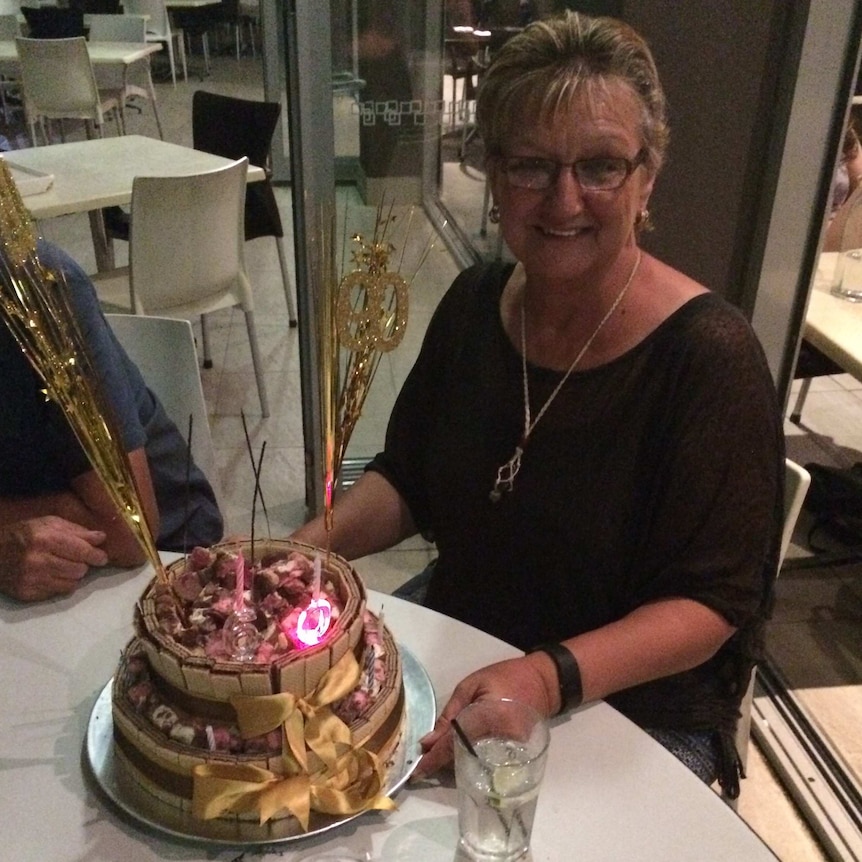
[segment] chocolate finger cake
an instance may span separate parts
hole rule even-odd
[[[134,611],[135,635],[122,653],[111,692],[115,755],[124,770],[151,795],[200,819],[247,819],[262,823],[295,817],[299,830],[308,828],[310,812],[346,815],[370,808],[393,807],[385,793],[387,768],[402,732],[404,705],[401,660],[390,633],[367,608],[365,589],[358,575],[343,559],[311,547],[287,541],[267,541],[253,545],[233,543],[194,551],[148,583]]]

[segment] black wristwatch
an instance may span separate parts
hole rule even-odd
[[[561,703],[560,712],[577,707],[583,702],[583,695],[581,675],[578,663],[571,651],[559,643],[545,643],[532,648],[527,653],[544,652],[552,659],[557,670]]]

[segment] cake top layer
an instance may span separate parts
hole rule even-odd
[[[333,555],[291,542],[261,542],[259,557],[252,561],[249,545],[225,544],[209,549],[197,547],[191,554],[167,568],[167,580],[154,579],[145,592],[139,605],[138,628],[168,647],[188,657],[197,656],[217,662],[241,661],[266,664],[329,640],[334,633],[350,623],[362,606],[363,590],[348,564]]]

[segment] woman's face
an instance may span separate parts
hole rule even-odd
[[[531,157],[567,165],[583,159],[608,158],[636,159],[642,148],[640,102],[626,83],[612,79],[601,87],[581,92],[546,122],[531,122],[529,116],[515,126],[501,157],[490,164],[492,191],[500,212],[500,226],[510,250],[523,265],[528,276],[569,283],[584,277],[597,277],[614,265],[623,249],[634,244],[634,224],[639,212],[646,207],[655,177],[644,164],[636,168],[618,190],[592,191],[581,188],[572,168],[560,168],[549,189],[518,188],[511,183],[504,168],[507,157]]]

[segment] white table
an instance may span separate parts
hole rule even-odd
[[[862,381],[862,303],[850,301],[830,293],[834,278],[834,274],[839,252],[824,252],[820,256],[812,290],[810,295],[804,328],[804,335],[813,345],[857,379]]]
[[[132,607],[149,576],[146,569],[128,573],[107,572],[89,578],[74,596],[39,605],[22,606],[0,597],[0,728],[0,798],[3,802],[2,858],[21,862],[154,862],[166,859],[185,862],[230,862],[240,851],[172,841],[121,818],[92,792],[81,767],[82,746],[93,702],[113,673],[122,647],[132,634]],[[730,807],[657,743],[607,705],[599,702],[555,723],[552,732],[551,753],[537,811],[532,850],[533,862],[673,860],[724,862],[775,862],[774,856]],[[397,796],[398,810],[387,813],[368,813],[334,831],[249,854],[254,860],[296,862],[320,853],[371,852],[373,859],[411,862],[452,862],[457,833],[455,793],[450,775],[441,781],[404,788]],[[399,641],[406,644],[429,672],[440,706],[460,678],[481,665],[518,654],[515,649],[472,628],[415,605],[372,591],[368,600],[373,611],[384,605],[386,621]]]
[[[140,61],[161,50],[162,46],[156,43],[104,42],[88,42],[87,46],[91,61],[95,65],[118,65],[127,66],[133,63]],[[15,40],[0,40],[0,74],[17,76],[20,66]]]
[[[160,137],[164,137],[155,90],[152,79],[150,59],[152,55],[162,50],[162,44],[156,43],[101,42],[87,42],[88,53],[93,66],[101,68],[118,66],[122,68],[124,87],[127,83],[130,67],[139,63],[144,63],[146,67],[148,97],[152,105]],[[0,40],[0,73],[14,78],[20,76],[20,63],[15,42],[7,40]],[[94,71],[98,80],[98,68]]]
[[[12,151],[4,155],[8,163],[54,176],[53,184],[47,191],[24,197],[25,206],[35,220],[82,212],[89,213],[99,269],[111,269],[111,255],[101,216],[101,208],[126,204],[131,201],[134,176],[172,176],[198,173],[230,165],[229,159],[145,136],[128,135],[72,142]],[[262,167],[249,165],[247,177],[248,182],[262,181],[266,176]]]
[[[165,0],[165,4],[168,10],[178,10],[198,8],[218,4],[221,0]]]

